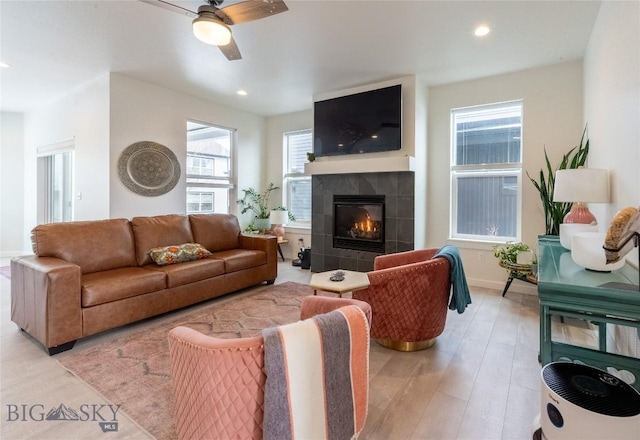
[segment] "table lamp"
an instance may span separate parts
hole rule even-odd
[[[564,218],[560,228],[560,241],[564,248],[571,249],[571,234],[578,232],[597,232],[597,220],[588,208],[587,203],[609,203],[609,185],[608,170],[579,167],[575,169],[556,170],[553,198],[553,202],[568,202],[573,203],[571,210]]]
[[[270,223],[273,225],[272,230],[275,235],[280,238],[284,237],[285,230],[283,225],[287,223],[288,219],[288,211],[284,210],[272,210],[270,213]]]

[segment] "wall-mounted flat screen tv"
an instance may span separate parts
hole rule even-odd
[[[314,144],[314,153],[316,157],[336,155],[369,153],[396,150],[401,149],[402,91],[402,85],[397,85],[388,87],[320,101],[314,102],[314,124],[313,128]]]

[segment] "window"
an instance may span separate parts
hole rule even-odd
[[[73,220],[73,164],[75,144],[74,138],[37,148],[37,165],[38,171],[37,184],[39,189],[38,193],[41,198],[38,203],[38,222],[47,223],[68,222]]]
[[[230,213],[230,193],[233,186],[232,157],[234,130],[188,121],[187,126],[187,137],[186,180],[187,184],[186,205],[186,213]]]
[[[295,218],[294,224],[301,226],[309,226],[311,222],[311,177],[304,174],[304,163],[307,162],[307,153],[311,153],[313,148],[312,143],[312,134],[311,130],[306,130],[302,131],[290,132],[284,134],[284,147],[285,169],[283,178],[284,192],[286,198],[285,205]]]
[[[522,101],[456,109],[452,110],[451,199],[451,238],[491,241],[495,242],[518,241],[521,234],[520,217],[521,208],[522,142]]]
[[[46,173],[47,185],[45,223],[65,222],[72,221],[72,172],[73,152],[65,152],[52,155],[46,157]]]

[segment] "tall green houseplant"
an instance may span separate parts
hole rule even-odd
[[[247,228],[248,231],[261,230],[267,230],[270,226],[270,214],[272,210],[286,211],[286,208],[280,205],[274,208],[270,208],[270,197],[273,192],[281,188],[270,182],[266,189],[261,192],[251,188],[241,190],[244,195],[236,203],[242,207],[241,214],[251,211],[254,215],[253,221]],[[291,212],[288,212],[288,219],[294,222],[295,218]]]
[[[564,217],[571,209],[573,203],[567,202],[552,202],[555,184],[555,171],[566,169],[574,169],[585,165],[589,150],[589,140],[587,137],[587,129],[585,126],[579,145],[568,151],[562,158],[561,163],[554,169],[551,165],[546,150],[544,150],[547,176],[542,168],[539,173],[539,180],[534,180],[527,171],[527,175],[539,193],[545,215],[546,231],[546,235],[559,235],[559,227],[562,222]]]
[[[241,214],[251,211],[253,212],[256,219],[269,219],[271,209],[269,206],[269,200],[271,193],[280,188],[272,183],[270,183],[264,191],[260,192],[252,188],[242,190],[244,196],[236,202],[242,206]]]

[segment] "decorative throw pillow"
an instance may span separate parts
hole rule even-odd
[[[153,248],[149,251],[149,255],[154,262],[159,265],[164,265],[180,263],[205,258],[211,254],[208,250],[198,243],[184,243],[186,244]]]

